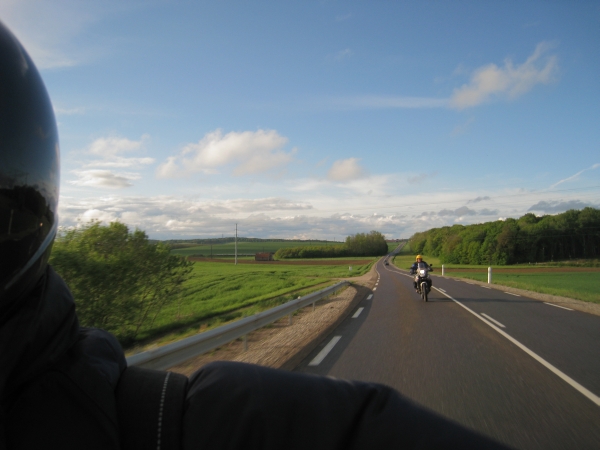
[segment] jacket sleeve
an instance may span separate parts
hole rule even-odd
[[[8,448],[13,449],[53,448],[60,449],[120,449],[119,434],[114,388],[119,375],[120,361],[106,360],[102,357],[112,353],[112,337],[99,331],[90,338],[84,337],[57,362],[49,369],[21,388],[20,394],[7,415],[6,437]]]
[[[414,404],[389,387],[377,384],[354,382],[266,368],[242,363],[220,362],[207,365],[191,377],[184,416],[183,437],[185,450],[205,448],[234,449],[420,449],[436,448],[487,449],[506,448],[499,444]]]

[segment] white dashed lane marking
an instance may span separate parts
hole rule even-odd
[[[364,309],[364,307],[359,307],[361,308],[358,308],[354,315],[353,314],[352,318],[357,318],[361,313]]]
[[[308,365],[311,366],[316,366],[320,364],[330,352],[338,342],[341,338],[343,336],[334,336],[330,342],[326,345]]]
[[[571,311],[573,311],[573,309],[567,308],[562,306],[556,305],[551,303],[543,302],[545,304],[556,307]]]

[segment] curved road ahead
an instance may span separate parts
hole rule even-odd
[[[371,298],[362,301],[357,308],[296,370],[341,378],[378,382],[394,387],[406,396],[443,415],[513,447],[527,449],[600,449],[600,317],[576,311],[572,311],[466,282],[433,276],[434,288],[427,303],[422,301],[412,287],[412,277],[392,265],[386,266],[381,259],[376,268],[380,276]]]

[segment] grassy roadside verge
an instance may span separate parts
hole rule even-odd
[[[546,294],[560,296],[600,304],[600,271],[592,267],[583,267],[579,264],[553,263],[552,264],[531,266],[527,265],[492,266],[493,276],[493,283],[500,285]],[[446,276],[471,279],[487,283],[487,265],[472,265],[444,264]],[[400,254],[395,257],[394,264],[401,269],[408,269],[413,262],[415,256],[410,252],[410,248],[404,248]],[[434,265],[434,274],[441,275],[441,264],[438,258],[423,255],[427,262]]]
[[[244,264],[234,265],[230,263],[210,262],[195,262],[191,278],[185,283],[182,294],[179,299],[162,309],[159,315],[140,332],[135,346],[127,349],[127,353],[135,353],[146,347],[163,344],[181,339],[243,317],[249,316],[336,283],[338,278],[348,277],[350,273],[347,265],[278,265]],[[369,271],[373,262],[358,266],[353,266],[351,276],[360,276]]]
[[[494,284],[521,289],[534,292],[565,297],[595,303],[600,304],[600,272],[597,271],[593,272],[554,272],[516,273],[505,273],[493,272],[493,276],[492,280]],[[487,282],[487,272],[454,272],[450,269],[446,274],[452,277],[457,277],[471,279],[483,282]]]

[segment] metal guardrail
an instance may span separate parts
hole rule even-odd
[[[290,315],[297,310],[314,303],[319,300],[350,284],[347,280],[273,308],[185,339],[127,357],[128,366],[137,366],[150,369],[164,370],[174,366],[194,357],[216,348],[276,321],[281,318]]]

